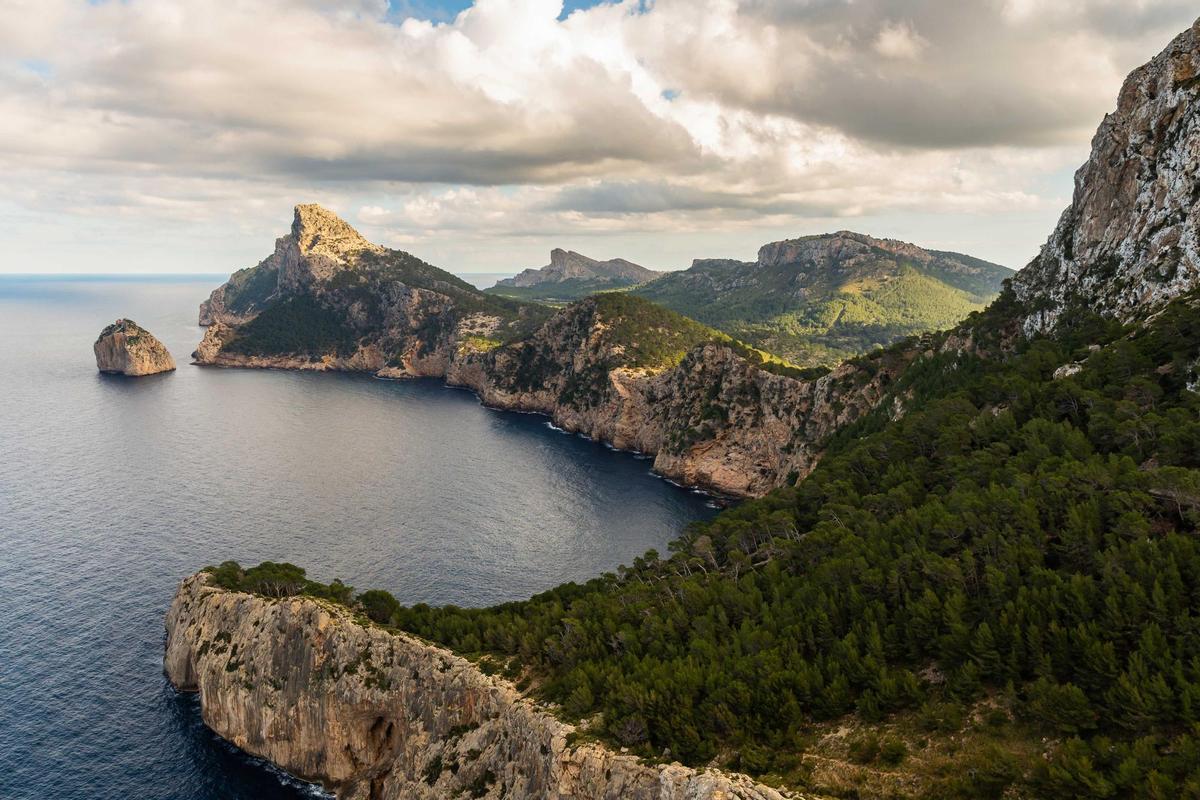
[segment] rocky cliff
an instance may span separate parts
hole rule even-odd
[[[524,697],[507,681],[486,675],[472,663],[408,635],[384,630],[358,619],[342,606],[306,597],[270,599],[215,588],[203,572],[183,581],[168,612],[164,668],[169,681],[180,691],[199,691],[204,723],[228,741],[303,778],[321,783],[345,800],[389,800],[460,797],[596,800],[780,800],[782,795],[743,776],[686,768],[678,764],[650,765],[590,742],[573,741],[575,729]]]
[[[701,487],[729,497],[758,496],[809,473],[820,458],[823,444],[830,435],[874,409],[905,366],[923,353],[918,350],[882,353],[847,364],[829,373],[806,378],[776,374],[753,363],[731,343],[709,341],[693,346],[676,366],[657,369],[615,363],[603,340],[603,315],[573,337],[563,329],[578,322],[578,314],[563,314],[527,343],[455,360],[447,374],[448,383],[472,388],[486,404],[496,407],[548,414],[558,427],[629,450],[653,455],[655,471],[682,484]]]
[[[123,374],[130,376],[141,376],[174,370],[176,365],[167,348],[154,336],[131,320],[120,319],[105,327],[94,344],[94,352],[98,370],[105,373]]]
[[[1089,160],[1076,172],[1074,197],[1039,256],[1011,281],[1016,297],[1027,305],[1022,325],[1028,334],[1054,330],[1064,311],[1075,305],[1127,321],[1140,317],[1196,286],[1200,273],[1200,225],[1194,213],[1200,194],[1200,118],[1195,107],[1200,88],[1200,21],[1178,36],[1161,54],[1132,73],[1121,88],[1116,110],[1104,119],[1095,135]]]

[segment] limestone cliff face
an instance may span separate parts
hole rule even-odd
[[[804,380],[775,374],[752,364],[727,344],[709,343],[692,348],[678,366],[657,370],[619,366],[614,368],[601,345],[603,321],[572,334],[568,326],[579,322],[578,316],[563,312],[529,343],[455,360],[446,376],[449,383],[470,387],[490,406],[548,414],[557,426],[624,449],[653,455],[655,471],[678,482],[732,497],[758,496],[807,474],[815,467],[827,437],[874,409],[887,393],[888,386],[920,351],[883,354],[847,364],[822,377]],[[545,373],[529,367],[544,364]]]
[[[690,352],[679,367],[662,376],[649,393],[647,402],[665,435],[655,459],[655,469],[685,484],[710,487],[733,496],[758,496],[809,474],[816,465],[829,436],[873,410],[887,395],[891,384],[918,353],[913,351],[877,355],[846,363],[820,378],[803,380],[777,375],[752,365],[728,347],[709,345]]]
[[[340,271],[357,265],[365,255],[383,255],[384,249],[371,243],[337,215],[316,204],[296,205],[290,233],[277,239],[273,253],[254,267],[239,271],[225,284],[215,290],[200,306],[199,321],[203,327],[219,321],[231,326],[241,324],[252,319],[274,300],[308,290],[332,278]]]
[[[144,376],[174,370],[176,365],[167,348],[154,336],[131,320],[119,319],[114,323],[104,328],[94,344],[94,352],[98,370],[105,373],[123,374],[129,376]]]
[[[230,742],[303,778],[320,782],[344,800],[401,800],[456,797],[594,800],[780,800],[782,794],[742,776],[670,765],[648,765],[593,743],[568,743],[573,727],[558,720],[503,680],[487,676],[470,662],[415,638],[358,623],[346,609],[307,598],[267,599],[212,587],[203,573],[182,582],[168,613],[164,670],[177,690],[199,692],[204,723]]]
[[[1026,333],[1054,330],[1063,311],[1073,303],[1126,321],[1141,317],[1195,286],[1200,276],[1200,223],[1194,213],[1200,196],[1200,105],[1200,20],[1151,61],[1133,72],[1123,84],[1115,112],[1107,116],[1094,136],[1090,158],[1076,174],[1074,197],[1039,256],[1011,281],[1016,296],[1029,307],[1022,324]]]

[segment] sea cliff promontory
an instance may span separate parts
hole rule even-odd
[[[473,663],[410,635],[379,627],[342,605],[312,597],[296,596],[272,598],[218,588],[203,571],[182,581],[166,619],[167,636],[164,667],[168,679],[178,690],[199,692],[204,723],[228,741],[303,778],[321,783],[344,800],[389,800],[458,797],[603,800],[781,800],[782,794],[741,775],[685,767],[675,763],[650,764],[579,737],[575,727],[563,722],[500,677],[487,675]]]
[[[872,354],[833,370],[793,368],[724,334],[643,299],[616,292],[591,296],[558,310],[483,293],[455,277],[406,253],[374,247],[334,214],[316,205],[296,207],[291,233],[277,240],[274,254],[255,267],[237,273],[202,305],[200,317],[209,327],[193,355],[197,365],[367,372],[384,378],[435,377],[472,390],[491,407],[546,414],[563,429],[655,457],[655,469],[668,478],[733,497],[758,496],[811,471],[829,434],[876,406],[896,372],[924,351]]]

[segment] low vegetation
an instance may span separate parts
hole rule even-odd
[[[331,353],[342,356],[352,355],[357,346],[357,334],[341,314],[325,305],[310,295],[297,295],[270,306],[253,319],[238,327],[235,338],[225,344],[223,349],[229,352],[246,355],[302,355]]]
[[[588,296],[602,292],[607,292],[634,285],[636,281],[618,278],[577,278],[556,282],[547,282],[526,287],[498,286],[486,290],[487,294],[538,302],[553,306],[560,306]]]

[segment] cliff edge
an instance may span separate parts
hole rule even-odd
[[[199,691],[204,724],[228,741],[303,778],[319,782],[345,800],[387,800],[457,797],[601,800],[779,800],[786,796],[741,775],[687,768],[677,764],[649,765],[591,742],[572,742],[575,728],[556,719],[501,678],[487,676],[471,662],[410,636],[364,623],[344,607],[310,597],[267,598],[213,587],[207,574],[201,572],[182,581],[166,618],[165,674],[178,691]]]

